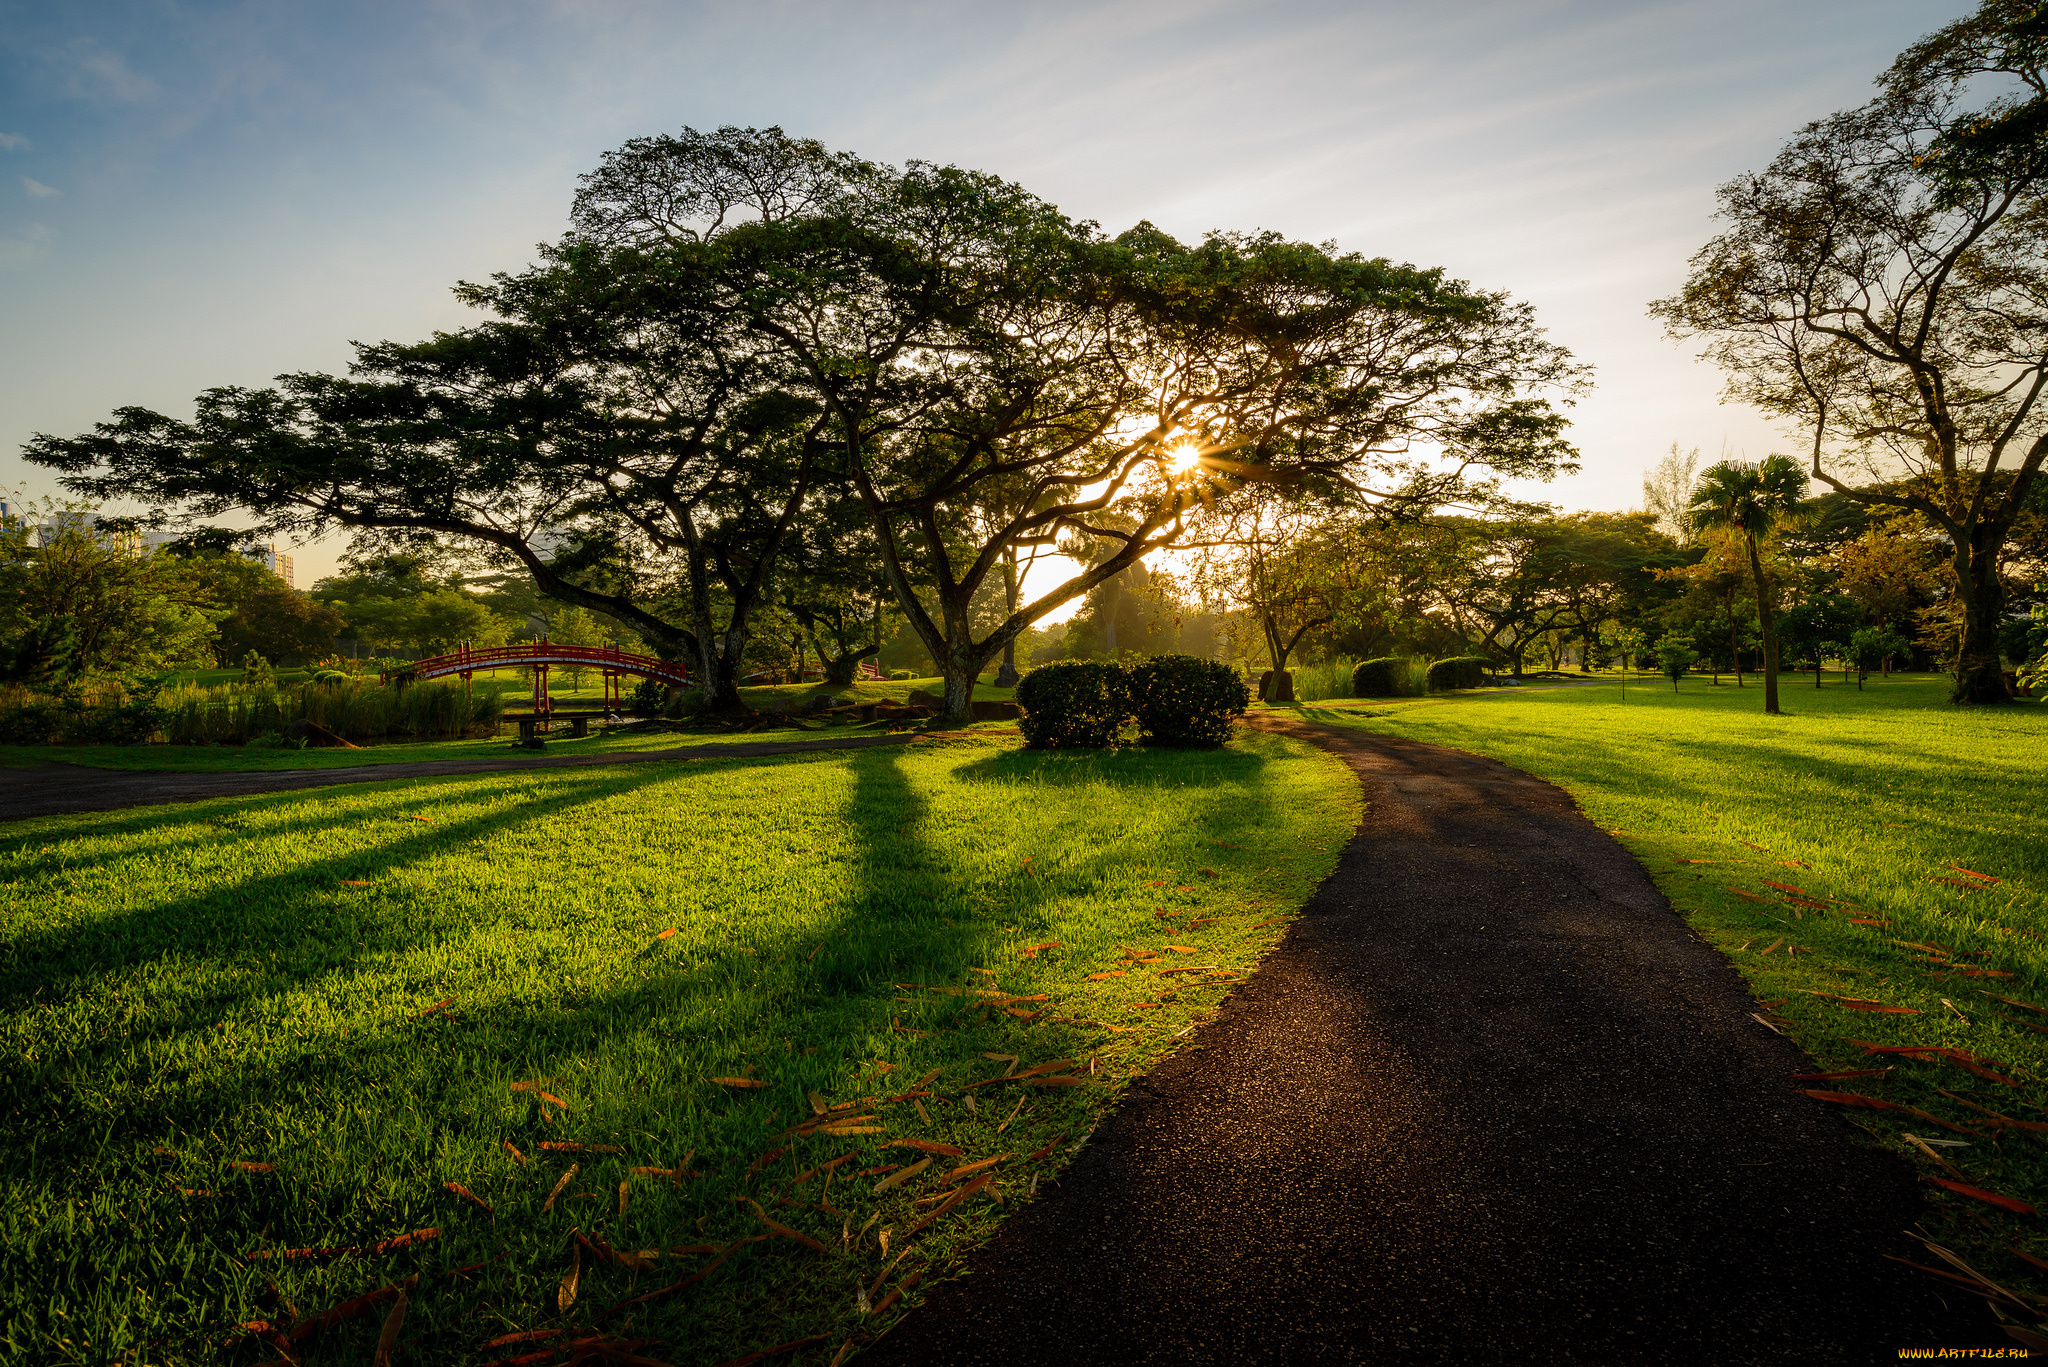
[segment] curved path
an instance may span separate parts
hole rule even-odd
[[[1289,935],[1190,1048],[1143,1079],[1065,1174],[861,1361],[869,1364],[1247,1363],[1795,1364],[1896,1362],[1899,1347],[2013,1346],[1980,1303],[1879,1255],[1933,1259],[1900,1232],[1917,1219],[1914,1179],[1903,1163],[1855,1142],[1844,1119],[1794,1091],[1788,1077],[1811,1066],[1793,1045],[1750,1018],[1756,1006],[1735,971],[1689,931],[1630,856],[1552,786],[1488,759],[1365,732],[1292,726],[1356,768],[1370,801],[1366,821]]]
[[[0,769],[0,821],[336,785],[422,777],[702,758],[742,758],[812,751],[856,749],[907,743],[919,737],[913,733],[889,736],[857,737],[797,742],[743,742],[642,751],[569,756],[522,755],[493,759],[388,763],[306,770],[189,772],[112,770],[57,763],[29,769]]]

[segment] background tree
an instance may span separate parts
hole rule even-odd
[[[1682,293],[1652,306],[1674,336],[1706,339],[1708,355],[1729,374],[1729,394],[1797,424],[1809,444],[1811,476],[1850,499],[1912,511],[1943,538],[1958,590],[1957,702],[2007,702],[1996,642],[2007,598],[2002,565],[2009,536],[2048,455],[2041,402],[2048,370],[2048,15],[2032,0],[1985,0],[1977,12],[1914,44],[1880,79],[1875,101],[1810,124],[1765,169],[1722,186],[1719,212],[1729,226],[1694,257]]]
[[[1776,525],[1803,500],[1807,486],[1805,474],[1788,458],[1775,455],[1755,464],[1736,461],[1723,461],[1703,472],[1696,486],[1692,507],[1694,525],[1700,528],[1727,527],[1740,533],[1749,559],[1762,638],[1766,713],[1779,714],[1777,685],[1778,667],[1776,642],[1773,629],[1773,583],[1766,574],[1759,546]]]
[[[1821,687],[1823,665],[1830,655],[1847,657],[1853,635],[1862,623],[1862,610],[1856,600],[1845,595],[1825,593],[1805,598],[1788,608],[1777,620],[1776,625],[1783,650],[1788,658],[1810,664],[1814,668],[1816,688]]]
[[[1671,681],[1675,692],[1679,691],[1678,686],[1681,679],[1699,657],[1690,639],[1679,635],[1667,635],[1659,640],[1655,649],[1661,670]]]
[[[137,553],[131,538],[112,525],[98,523],[89,504],[47,503],[0,522],[0,678],[53,692],[71,692],[95,683],[141,684],[166,671],[208,664],[219,611],[199,608],[182,601],[183,576],[173,556]]]
[[[1861,692],[1868,673],[1886,668],[1889,659],[1910,649],[1910,642],[1902,635],[1888,627],[1870,626],[1860,628],[1851,633],[1847,649],[1848,657],[1857,670],[1858,687]]]
[[[1660,531],[1682,545],[1690,542],[1695,534],[1689,523],[1688,513],[1699,462],[1698,447],[1683,453],[1675,441],[1669,451],[1654,469],[1645,471],[1643,482],[1644,508]]]

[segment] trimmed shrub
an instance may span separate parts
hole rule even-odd
[[[1403,657],[1380,657],[1360,662],[1351,674],[1352,695],[1356,697],[1374,697],[1395,696],[1404,692],[1410,663]]]
[[[1242,675],[1222,662],[1185,655],[1165,655],[1149,658],[1128,671],[1128,695],[1147,744],[1207,748],[1223,746],[1232,736],[1236,718],[1244,714],[1251,696]]]
[[[1019,682],[1015,699],[1023,711],[1018,723],[1029,747],[1042,749],[1107,747],[1117,739],[1132,714],[1128,670],[1111,661],[1058,661],[1035,669]]]
[[[642,678],[636,685],[626,702],[627,712],[642,718],[660,716],[666,700],[668,685],[658,680]]]
[[[906,669],[899,669],[890,672],[888,677],[892,681],[909,681],[918,677],[913,671]]]
[[[1480,656],[1446,657],[1431,663],[1428,669],[1427,684],[1431,692],[1483,686],[1491,660]]]

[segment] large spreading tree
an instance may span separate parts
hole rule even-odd
[[[855,502],[871,527],[875,574],[945,674],[948,715],[967,712],[976,675],[1035,621],[1186,535],[1191,511],[1243,483],[1340,486],[1368,502],[1398,489],[1456,501],[1502,477],[1548,477],[1574,459],[1554,399],[1584,382],[1568,355],[1543,337],[1528,306],[1432,271],[1265,236],[1217,235],[1190,247],[1144,224],[1113,239],[994,176],[923,164],[883,168],[769,131],[727,129],[629,142],[583,182],[569,235],[532,270],[463,291],[494,316],[477,327],[415,345],[365,347],[351,376],[287,375],[274,390],[210,390],[189,422],[134,408],[76,440],[38,436],[27,452],[82,492],[144,498],[206,516],[251,510],[269,531],[400,530],[478,542],[526,569],[551,597],[613,616],[658,648],[696,657],[712,705],[732,705],[748,613],[773,602],[779,556],[834,502]],[[1019,553],[1065,537],[1115,547],[1075,576],[977,628],[977,601]]]
[[[1959,702],[2007,702],[1997,641],[2008,598],[2002,571],[2010,537],[2048,454],[2048,109],[2048,13],[2034,0],[1985,0],[1979,11],[1912,46],[1880,79],[1877,99],[1807,126],[1765,168],[1720,188],[1723,231],[1695,256],[1682,292],[1653,306],[1675,336],[1700,339],[1729,377],[1731,395],[1791,421],[1803,432],[1811,478],[1850,499],[1914,512],[1946,539],[1962,620],[1953,697]]]

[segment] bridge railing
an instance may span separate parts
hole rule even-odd
[[[576,646],[540,641],[497,647],[473,648],[466,646],[454,652],[414,661],[410,665],[383,673],[383,682],[408,679],[419,680],[486,669],[543,665],[581,665],[677,683],[687,682],[689,674],[686,664],[627,652],[614,647]]]

